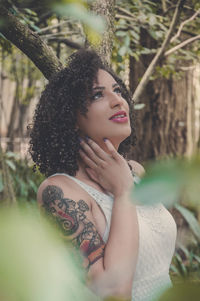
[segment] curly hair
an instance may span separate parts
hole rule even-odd
[[[130,111],[130,120],[132,131],[131,135],[124,140],[120,145],[118,150],[121,155],[126,156],[131,146],[135,144],[136,136],[135,138],[134,117],[133,102],[130,94],[122,81],[105,62],[104,64],[101,59],[94,50],[81,49],[73,54],[69,57],[67,67],[55,74],[50,80],[42,94],[40,99],[37,105],[33,119],[33,124],[29,125],[30,134],[29,151],[34,162],[34,167],[38,166],[40,172],[48,176],[60,172],[64,172],[70,175],[75,176],[78,169],[78,165],[80,142],[78,138],[79,134],[75,126],[77,113],[78,112],[85,116],[88,110],[87,108],[92,94],[93,83],[97,80],[97,75],[99,68],[107,71],[115,80],[119,85],[122,91],[122,97],[128,102]]]

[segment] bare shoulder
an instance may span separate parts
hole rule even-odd
[[[139,163],[138,162],[133,160],[129,160],[128,162],[131,166],[134,172],[140,177],[144,176],[145,172],[145,170],[143,166]]]
[[[43,204],[44,200],[48,198],[48,193],[50,198],[50,194],[54,194],[54,197],[58,196],[61,198],[66,197],[73,200],[78,201],[84,198],[84,201],[85,199],[88,204],[89,200],[87,201],[88,198],[86,193],[73,181],[65,176],[61,176],[60,175],[45,179],[41,184],[38,189],[37,198],[37,200],[40,206]]]

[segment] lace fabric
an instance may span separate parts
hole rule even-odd
[[[169,275],[169,268],[175,247],[176,235],[176,225],[174,219],[166,208],[161,204],[157,204],[149,206],[143,205],[142,206],[138,205],[136,207],[139,229],[139,243],[138,258],[134,278],[132,292],[132,301],[152,301],[161,294],[164,290],[172,285]],[[101,208],[105,215],[107,223],[103,238],[106,243],[109,233],[111,221],[112,209],[114,199],[112,194],[108,195],[99,191],[83,182],[67,174],[62,174],[72,179],[84,189],[97,203]]]

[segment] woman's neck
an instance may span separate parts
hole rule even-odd
[[[82,160],[78,160],[78,164],[79,168],[76,174],[76,177],[79,179],[91,180],[91,178],[89,176],[86,171],[86,167],[88,167]]]

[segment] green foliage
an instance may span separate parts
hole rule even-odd
[[[100,42],[102,35],[105,29],[105,20],[100,16],[90,12],[88,8],[89,8],[89,4],[93,2],[92,0],[89,1],[85,0],[61,0],[57,1],[53,0],[48,1],[46,0],[41,1],[37,4],[41,7],[38,14],[38,10],[36,9],[37,5],[30,0],[22,1],[16,1],[12,0],[11,3],[10,11],[19,18],[21,23],[30,27],[30,29],[39,33],[41,29],[37,24],[40,22],[40,14],[41,12],[45,14],[50,13],[51,17],[53,16],[54,20],[61,17],[61,18],[71,20],[72,22],[77,21],[82,24],[88,39],[92,44]]]
[[[168,292],[164,293],[162,297],[160,297],[158,301],[186,301],[190,300],[195,301],[199,300],[200,290],[200,285],[189,281],[185,281],[185,282],[180,283],[175,286],[167,291]]]
[[[196,243],[196,244],[185,247],[184,245],[180,245],[173,258],[173,260],[171,266],[171,274],[174,281],[174,283],[184,281],[189,279],[191,281],[198,282],[200,285],[200,243]]]
[[[28,161],[27,159],[19,159],[18,155],[15,155],[17,154],[10,152],[6,152],[8,153],[4,154],[4,158],[5,162],[9,168],[9,170],[13,184],[13,186],[17,201],[26,205],[30,204],[36,201],[36,197],[38,188],[40,184],[44,179],[44,177],[37,169],[35,173],[34,174],[32,167]],[[2,192],[4,188],[2,174],[0,171],[0,192]]]
[[[184,193],[184,198],[187,198],[187,203],[190,204],[198,205],[200,192],[199,180],[200,176],[200,156],[198,155],[190,159],[171,159],[155,162],[157,163],[150,163],[147,167],[147,172],[146,176],[142,179],[140,183],[133,191],[133,198],[136,198],[141,204],[145,204],[150,202],[155,203],[163,202],[166,206],[170,206],[174,201],[178,201],[181,195]]]
[[[127,0],[123,1],[117,1],[115,33],[113,56],[112,58],[118,72],[123,71],[122,61],[124,62],[128,55],[134,57],[136,61],[145,60],[144,56],[149,56],[148,60],[153,57],[160,47],[169,28],[177,1],[172,1],[172,3],[168,1],[145,1],[134,0],[132,1]],[[179,77],[180,67],[188,64],[188,63],[192,64],[199,60],[200,43],[197,40],[196,42],[189,44],[185,47],[178,50],[160,62],[152,79],[159,77],[169,78],[173,76]],[[186,24],[185,25],[181,33],[173,42],[168,44],[168,49],[172,48],[183,41],[200,33],[199,28],[199,18],[198,16]],[[173,36],[175,35],[182,22],[190,18],[199,8],[199,1],[195,0],[193,2],[189,1],[186,1],[175,30]],[[163,5],[164,2],[166,6],[166,11]]]
[[[68,0],[64,0],[60,2],[62,3],[55,2],[54,6],[53,4],[53,9],[56,13],[58,15],[62,17],[66,17],[71,19],[73,20],[77,20],[83,24],[83,27],[87,36],[87,37],[91,44],[98,44],[101,40],[101,36],[103,33],[105,29],[105,20],[100,16],[90,12],[88,9],[87,1],[81,0],[72,1]]]
[[[65,243],[59,238],[59,234],[40,216],[36,208],[26,209],[13,208],[9,210],[7,208],[0,211],[0,243],[1,247],[0,254],[0,277],[1,299],[8,301],[53,301],[57,300],[61,301],[74,300],[93,301],[98,300],[85,286],[82,280],[83,276],[82,272],[77,268],[77,264],[66,242]]]

